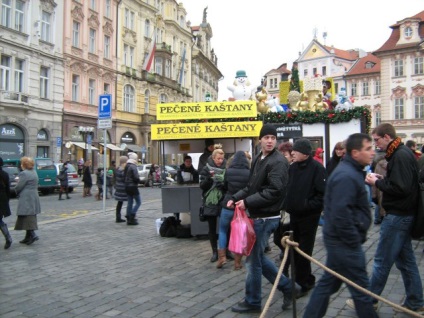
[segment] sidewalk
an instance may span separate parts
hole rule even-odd
[[[160,199],[144,203],[138,217],[140,225],[132,227],[114,222],[114,212],[110,209],[105,213],[98,211],[74,218],[39,225],[40,240],[29,246],[19,244],[24,232],[11,231],[14,241],[10,250],[3,250],[4,239],[1,240],[0,263],[0,318],[23,317],[97,318],[116,317],[130,318],[139,317],[217,317],[221,318],[238,317],[259,317],[258,314],[238,314],[231,312],[231,306],[243,298],[244,292],[245,270],[233,271],[231,261],[221,271],[215,268],[216,263],[209,263],[210,249],[208,240],[163,238],[156,234],[155,219],[162,217]],[[345,301],[350,295],[344,286],[331,300],[326,317],[356,317],[355,312],[346,306]],[[400,272],[394,267],[382,296],[400,304],[404,290]],[[278,291],[266,317],[292,317],[292,309],[281,312],[282,296]],[[371,228],[365,248],[369,260],[368,271],[372,269],[372,259],[376,246],[379,227]],[[314,256],[324,263],[326,254],[319,229]],[[422,276],[424,274],[423,243],[413,241]],[[378,310],[380,317],[407,317],[382,304]],[[302,317],[309,295],[297,301],[297,316]],[[263,306],[272,287],[263,279]],[[267,255],[273,259],[278,259],[278,248],[271,244],[273,250]],[[323,272],[314,266],[318,278]]]

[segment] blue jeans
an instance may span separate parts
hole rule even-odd
[[[373,271],[370,283],[370,291],[376,294],[381,295],[386,283],[393,264],[400,270],[404,284],[406,295],[404,305],[410,309],[415,310],[423,306],[423,292],[421,280],[412,246],[410,232],[414,220],[414,216],[399,216],[388,214],[383,219],[380,230],[380,237],[374,259]]]
[[[234,210],[230,210],[225,208],[222,208],[219,223],[219,233],[218,244],[218,248],[221,249],[227,248],[228,239],[228,235],[232,219],[234,214]]]
[[[366,269],[366,265],[365,254],[361,246],[355,248],[351,248],[339,242],[325,240],[325,244],[327,252],[327,257],[326,266],[342,275],[364,288],[369,288],[369,281]],[[330,296],[339,290],[343,282],[339,279],[325,271],[323,275],[319,281],[312,294],[304,314],[304,318],[320,318],[325,316],[329,301]],[[372,298],[347,284],[347,286],[354,301],[357,314],[359,318],[367,318],[378,317],[372,305]]]
[[[254,220],[254,228],[256,236],[256,241],[250,255],[246,259],[246,264],[247,274],[245,288],[245,302],[253,306],[260,307],[262,296],[261,292],[262,278],[262,274],[270,283],[274,284],[278,271],[278,270],[274,262],[267,258],[264,253],[264,249],[268,242],[271,234],[278,228],[280,220],[278,217],[274,219],[260,219]],[[282,275],[277,288],[285,294],[290,293],[292,284],[290,279]]]
[[[140,194],[136,194],[138,195],[128,195],[128,202],[127,206],[126,215],[127,217],[131,217],[132,215],[134,218],[141,204],[141,198]],[[133,204],[135,200],[135,204],[133,206]]]

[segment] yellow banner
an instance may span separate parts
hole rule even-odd
[[[257,109],[255,101],[227,101],[225,102],[211,102],[189,103],[167,103],[157,104],[157,120],[172,120],[195,119],[229,118],[234,118],[257,117]]]
[[[165,124],[151,124],[151,134],[152,140],[168,140],[195,139],[218,138],[231,138],[254,137],[258,137],[262,126],[262,121],[244,121],[242,122],[227,122],[193,123]]]

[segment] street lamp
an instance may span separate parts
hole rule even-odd
[[[78,131],[83,134],[84,148],[84,157],[86,161],[87,159],[87,137],[94,131],[94,127],[86,126],[79,126]],[[90,156],[91,158],[91,147],[88,149],[88,153]],[[91,141],[90,144],[91,146]]]

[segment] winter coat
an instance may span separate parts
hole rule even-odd
[[[177,181],[179,184],[190,183],[199,183],[199,172],[193,167],[195,166],[186,167],[184,163],[182,164],[181,164],[177,172]],[[186,172],[191,174],[192,176],[192,180],[188,181],[184,181],[183,177],[182,172]]]
[[[247,186],[249,179],[250,171],[249,162],[245,155],[244,151],[238,151],[234,156],[233,160],[229,166],[226,170],[224,180],[224,187],[225,193],[224,198],[221,203],[221,206],[227,209],[232,209],[227,207],[227,202],[232,199],[233,194],[237,192]]]
[[[92,186],[92,182],[91,169],[89,166],[85,166],[83,169],[83,175],[82,180],[84,183],[84,187],[90,187]]]
[[[61,188],[62,187],[68,187],[68,173],[67,175],[68,168],[63,165],[58,177],[59,178]],[[60,179],[59,177],[62,177],[63,175],[63,179]]]
[[[41,212],[40,202],[38,194],[38,178],[37,173],[33,170],[24,170],[19,173],[19,180],[15,188],[16,193],[19,196],[17,208],[17,215],[22,216],[35,215]]]
[[[96,175],[97,179],[96,180],[96,184],[98,187],[102,187],[103,186],[104,178],[104,173],[102,168]]]
[[[386,212],[386,214],[393,214],[401,216],[414,215],[418,205],[418,163],[410,149],[401,143],[394,151],[390,157],[386,158],[388,162],[387,167],[387,176],[383,179],[377,180],[375,184],[377,188],[383,192],[382,205]]]
[[[199,157],[198,170],[199,174],[202,171],[208,161],[209,158],[212,154],[212,152],[207,149],[209,148],[205,148],[203,154]]]
[[[371,212],[369,206],[368,194],[364,186],[364,177],[363,167],[350,156],[347,153],[343,159],[328,179],[324,201],[325,217],[325,223],[323,229],[324,239],[328,241],[334,241],[341,242],[350,247],[354,248],[360,246],[366,239],[366,235],[371,223]]]
[[[139,177],[138,170],[136,164],[129,162],[132,160],[130,159],[129,159],[126,166],[124,171],[125,175],[125,184],[127,195],[135,195],[139,194],[138,187],[139,181]]]
[[[337,148],[334,148],[332,154],[332,156],[328,162],[327,161],[326,167],[327,177],[331,176],[330,175],[341,161],[343,157],[341,157],[337,156],[336,149]]]
[[[250,172],[249,181],[247,186],[233,195],[233,201],[238,201],[243,199],[250,216],[254,218],[260,217],[261,218],[281,215],[280,214],[286,195],[289,163],[286,158],[278,151],[275,149],[263,159],[261,159],[262,151],[254,158]]]
[[[11,216],[11,212],[9,204],[10,195],[10,191],[9,174],[2,170],[1,166],[0,169],[0,220],[2,216],[3,217]]]
[[[115,179],[115,186],[114,184],[115,189],[114,196],[115,200],[120,201],[126,201],[128,200],[127,195],[125,188],[125,179],[124,168],[120,167],[118,167],[115,171],[114,177]]]
[[[324,152],[322,148],[317,148],[315,152],[315,154],[313,158],[315,160],[318,162],[322,165],[323,165],[323,159],[320,155]]]

